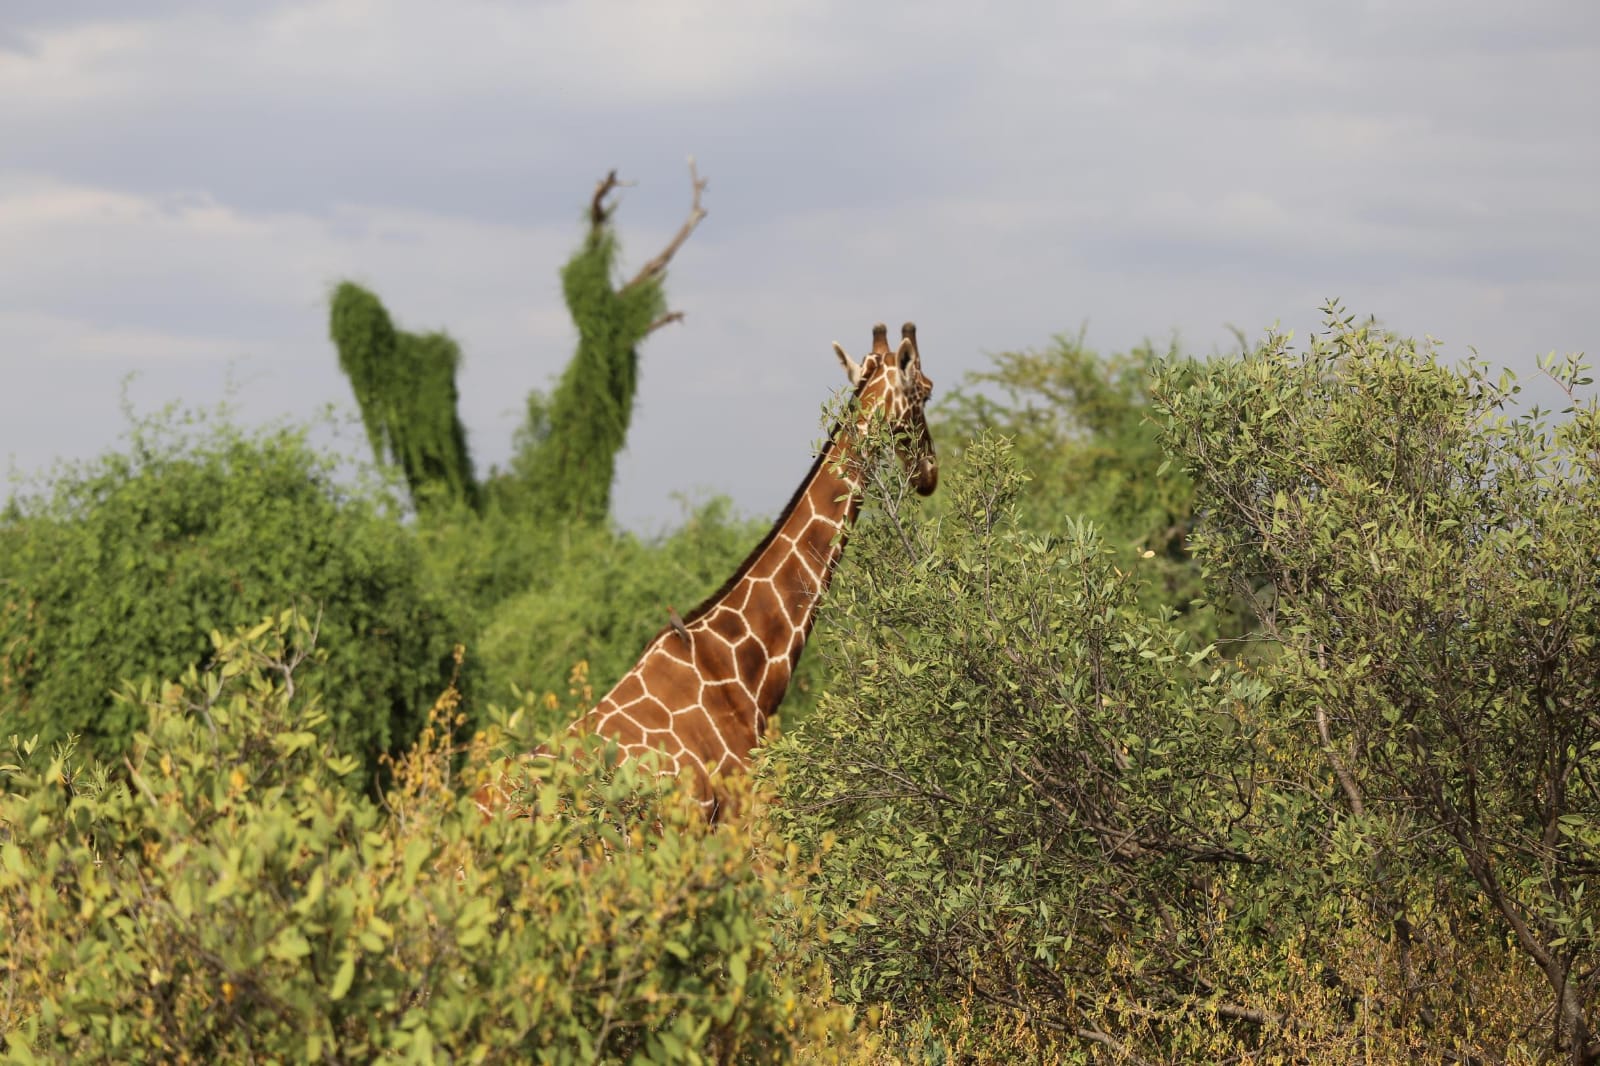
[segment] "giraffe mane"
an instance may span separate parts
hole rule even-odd
[[[827,441],[819,450],[811,466],[796,488],[790,499],[774,521],[766,534],[721,586],[681,619],[685,625],[695,622],[706,614],[741,581],[766,549],[770,546],[793,513],[827,457],[830,445],[845,423],[841,418],[833,424],[827,437]],[[864,374],[854,387],[853,399],[858,401],[868,379]],[[658,637],[673,627],[669,625],[657,632]]]

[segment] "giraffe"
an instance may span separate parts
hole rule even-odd
[[[614,738],[623,759],[658,751],[665,759],[664,771],[691,774],[707,818],[716,822],[721,805],[713,782],[719,774],[746,770],[770,720],[783,698],[862,503],[868,457],[860,443],[869,426],[880,419],[893,435],[898,455],[919,495],[931,495],[938,482],[937,458],[923,411],[933,383],[923,374],[914,323],[905,323],[898,347],[890,349],[886,324],[874,325],[872,347],[858,364],[837,341],[833,348],[854,390],[855,404],[838,424],[772,528],[718,591],[684,616],[672,610],[669,623],[650,640],[634,666],[570,729]],[[476,798],[487,814],[507,799],[500,786],[486,786]]]

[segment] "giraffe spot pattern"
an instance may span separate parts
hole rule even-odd
[[[921,441],[921,453],[900,453],[908,468],[937,470],[922,411],[933,384],[922,374],[913,325],[907,322],[899,350],[889,350],[885,325],[873,327],[873,350],[857,365],[835,345],[857,391],[857,420],[842,422],[766,540],[718,596],[689,614],[680,633],[675,622],[654,637],[633,667],[572,729],[594,731],[615,739],[624,758],[655,750],[663,755],[674,773],[692,772],[703,804],[714,819],[717,805],[712,781],[718,774],[747,768],[753,751],[784,695],[815,618],[817,607],[844,549],[845,534],[860,506],[863,478],[855,442],[870,420],[878,417]]]

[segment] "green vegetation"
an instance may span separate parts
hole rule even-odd
[[[548,520],[553,516],[580,521],[603,520],[608,514],[616,456],[625,442],[639,377],[637,346],[666,307],[660,283],[652,278],[635,287],[619,290],[613,281],[617,240],[607,224],[596,226],[561,272],[564,297],[579,333],[578,349],[549,397],[533,396],[513,468],[532,513]]]
[[[1242,356],[1198,361],[1148,349],[1102,358],[1074,339],[1006,355],[953,391],[934,420],[945,471],[940,494],[917,504],[885,464],[825,605],[803,677],[737,823],[709,832],[666,780],[569,739],[552,761],[497,761],[548,738],[631,663],[648,636],[719,584],[763,531],[713,502],[654,539],[609,528],[596,468],[566,466],[558,510],[529,505],[530,464],[489,483],[482,507],[443,493],[408,516],[379,494],[342,488],[300,433],[136,429],[129,452],[68,472],[0,517],[0,736],[17,733],[0,772],[0,1040],[14,1061],[209,1061],[403,1057],[418,1061],[951,1063],[1600,1062],[1600,584],[1600,412],[1575,361],[1546,367],[1574,401],[1560,416],[1512,407],[1517,389],[1334,311],[1304,352],[1275,335]],[[522,817],[481,818],[465,793],[508,771]],[[524,459],[554,444],[554,405],[601,393],[576,386],[533,410]],[[584,341],[569,373],[611,365]]]
[[[664,284],[669,262],[706,214],[699,201],[705,185],[691,164],[693,201],[689,217],[667,246],[626,282],[616,280],[619,245],[613,220],[616,203],[608,199],[621,184],[614,170],[598,184],[589,206],[585,238],[560,272],[564,298],[578,334],[578,347],[549,396],[537,389],[530,392],[510,471],[490,478],[488,490],[495,508],[513,514],[527,528],[607,523],[616,458],[626,442],[638,384],[638,347],[654,330],[682,318],[681,312],[668,312]],[[336,287],[331,299],[330,330],[342,370],[350,382],[376,462],[399,467],[418,513],[463,506],[475,512],[484,511],[485,495],[476,478],[459,413],[456,377],[462,356],[458,345],[445,333],[414,334],[397,329],[377,295],[347,280]]]
[[[0,523],[0,723],[6,732],[39,736],[46,745],[73,734],[85,750],[107,760],[120,759],[143,720],[139,708],[112,698],[121,681],[173,677],[210,654],[209,632],[232,627],[292,603],[314,618],[331,655],[318,677],[327,712],[344,745],[373,774],[382,755],[408,746],[449,673],[451,648],[463,632],[450,603],[423,587],[418,546],[380,495],[351,492],[335,483],[335,462],[313,451],[300,429],[249,433],[203,418],[189,431],[167,416],[135,424],[127,452],[58,472],[52,487],[15,501]]]
[[[1131,1000],[1147,1015],[1182,1015],[1198,987],[1230,989],[1228,967],[1262,962],[1231,957],[1212,907],[1221,892],[1256,898],[1263,892],[1262,824],[1250,796],[1253,738],[1268,691],[1262,681],[1220,664],[1173,625],[1138,608],[1136,575],[1119,569],[1092,529],[1069,520],[1055,536],[1036,534],[1019,523],[1017,500],[1024,483],[1005,443],[985,438],[972,444],[948,480],[951,512],[936,521],[886,505],[881,520],[865,523],[853,546],[850,573],[872,571],[877,581],[840,579],[826,612],[838,643],[832,686],[807,727],[776,742],[771,758],[785,769],[777,816],[785,835],[822,855],[815,900],[829,917],[844,918],[863,906],[871,917],[859,934],[827,948],[838,983],[863,1002],[887,1000],[912,1018],[973,995],[983,1005],[1038,1014],[1048,1026],[1115,1049],[1151,1043],[1165,1055],[1203,1060],[1230,1050],[1204,1025],[1193,1034],[1142,1023],[1148,1035],[1112,1022]]]
[[[1508,947],[1503,965],[1533,967],[1546,984],[1525,999],[1552,1049],[1570,1049],[1575,1062],[1600,1055],[1600,659],[1600,520],[1600,405],[1576,402],[1576,391],[1591,381],[1575,359],[1545,369],[1576,405],[1555,423],[1540,409],[1508,416],[1512,379],[1490,379],[1481,363],[1448,370],[1421,349],[1330,309],[1330,332],[1300,356],[1274,337],[1246,361],[1175,367],[1159,389],[1169,443],[1195,476],[1209,521],[1196,547],[1214,581],[1249,595],[1265,639],[1282,653],[1272,673],[1278,721],[1322,777],[1314,814],[1330,837],[1320,852],[1325,864],[1354,868],[1375,915],[1422,954],[1438,954],[1462,942]]]
[[[539,692],[559,690],[574,663],[583,662],[600,695],[631,668],[648,640],[669,623],[669,607],[685,613],[720,586],[767,531],[767,522],[734,520],[726,501],[714,501],[687,514],[682,524],[669,535],[648,540],[598,527],[582,527],[546,536],[538,552],[543,564],[524,591],[506,600],[493,611],[477,643],[494,698],[505,699],[513,687]],[[801,721],[814,703],[819,680],[819,660],[815,655],[804,657],[783,711],[786,723]]]
[[[822,945],[840,988],[859,1002],[889,1001],[902,1043],[938,1058],[953,1046],[925,1034],[949,1029],[982,1061],[1005,1061],[1019,1043],[1065,1059],[1089,1051],[1110,1061],[1347,1061],[1595,1059],[1594,1004],[1600,997],[1600,741],[1595,497],[1600,415],[1591,401],[1552,426],[1543,413],[1505,414],[1512,384],[1490,382],[1479,366],[1450,370],[1410,344],[1336,315],[1303,355],[1278,336],[1237,360],[1164,361],[1149,388],[1167,455],[1195,480],[1193,549],[1215,594],[1245,598],[1260,646],[1247,662],[1196,644],[1178,621],[1139,602],[1139,574],[1082,524],[1067,520],[1042,533],[1007,445],[980,439],[951,476],[949,514],[899,513],[892,492],[860,533],[825,613],[837,639],[832,681],[814,718],[775,745],[782,832],[819,859],[812,900],[830,918],[867,912],[859,933]],[[1571,364],[1552,371],[1571,390],[1587,382]]]
[[[1046,349],[996,354],[990,369],[970,374],[940,402],[935,431],[941,450],[954,465],[968,445],[987,432],[1007,439],[1029,479],[1016,490],[1015,507],[1018,526],[1041,533],[1053,533],[1074,517],[1090,517],[1121,571],[1138,573],[1137,596],[1146,609],[1177,611],[1190,635],[1203,642],[1242,634],[1250,621],[1238,613],[1195,610],[1204,590],[1199,564],[1190,555],[1187,539],[1194,522],[1194,486],[1182,469],[1166,463],[1156,424],[1149,418],[1157,369],[1178,356],[1176,348],[1160,351],[1147,344],[1128,352],[1103,357],[1085,346],[1082,337],[1058,336]]]
[[[616,456],[625,444],[638,383],[638,347],[655,330],[683,316],[666,310],[665,275],[671,260],[705,215],[700,200],[705,184],[690,165],[694,199],[686,222],[662,250],[625,283],[616,278],[618,249],[612,197],[621,184],[613,171],[597,185],[589,206],[585,238],[561,271],[564,293],[580,342],[551,395],[533,390],[509,472],[494,472],[481,489],[474,476],[457,410],[458,347],[444,334],[415,335],[396,330],[377,296],[347,281],[333,293],[330,327],[379,466],[397,466],[411,492],[427,584],[453,606],[462,637],[471,636],[488,673],[482,692],[502,701],[520,692],[557,690],[574,663],[583,662],[606,684],[622,674],[648,636],[666,622],[670,603],[685,609],[719,584],[765,528],[731,521],[726,505],[712,500],[670,536],[643,540],[615,529],[608,520]]]
[[[1031,528],[1055,528],[1073,514],[1093,514],[1107,542],[1129,563],[1147,549],[1175,559],[1186,558],[1181,544],[1193,517],[1193,487],[1183,472],[1169,468],[1156,473],[1164,459],[1156,426],[1147,419],[1156,371],[1179,355],[1175,348],[1163,352],[1147,345],[1124,354],[1101,356],[1086,347],[1082,337],[1059,336],[1043,350],[997,353],[992,368],[971,374],[939,404],[940,449],[955,460],[986,431],[1007,439],[1032,480],[1018,487],[1015,505],[1020,523]]]
[[[795,935],[807,930],[790,871],[770,839],[746,829],[708,831],[698,806],[638,764],[617,769],[591,748],[586,773],[569,757],[538,766],[525,787],[539,815],[486,821],[458,794],[445,737],[456,726],[456,693],[447,690],[418,746],[401,761],[382,807],[339,785],[359,764],[336,749],[311,677],[321,666],[305,618],[287,615],[217,642],[213,667],[137,697],[148,715],[124,774],[82,764],[70,753],[14,752],[0,817],[0,941],[8,946],[0,983],[0,1025],[11,1061],[211,1063],[261,1061],[549,1062],[788,1062],[802,1040],[819,1051],[849,1015],[804,992],[815,975],[778,941],[778,911]]]

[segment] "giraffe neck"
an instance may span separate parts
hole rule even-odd
[[[774,526],[719,591],[684,617],[656,633],[633,668],[572,728],[599,732],[615,739],[626,758],[650,751],[663,754],[675,770],[695,769],[703,803],[716,810],[710,782],[716,774],[745,767],[786,691],[816,616],[818,605],[843,551],[845,535],[861,504],[862,462],[854,443],[857,433],[847,421],[837,428]]]
[[[692,628],[698,623],[722,622],[715,629],[731,628],[730,623],[737,617],[771,660],[783,660],[792,674],[812,628],[822,597],[843,554],[846,539],[862,503],[861,461],[853,445],[854,431],[841,422],[767,535],[719,590],[687,616],[684,623]],[[787,680],[783,687],[762,689],[756,701],[762,715],[770,715],[785,695]]]

